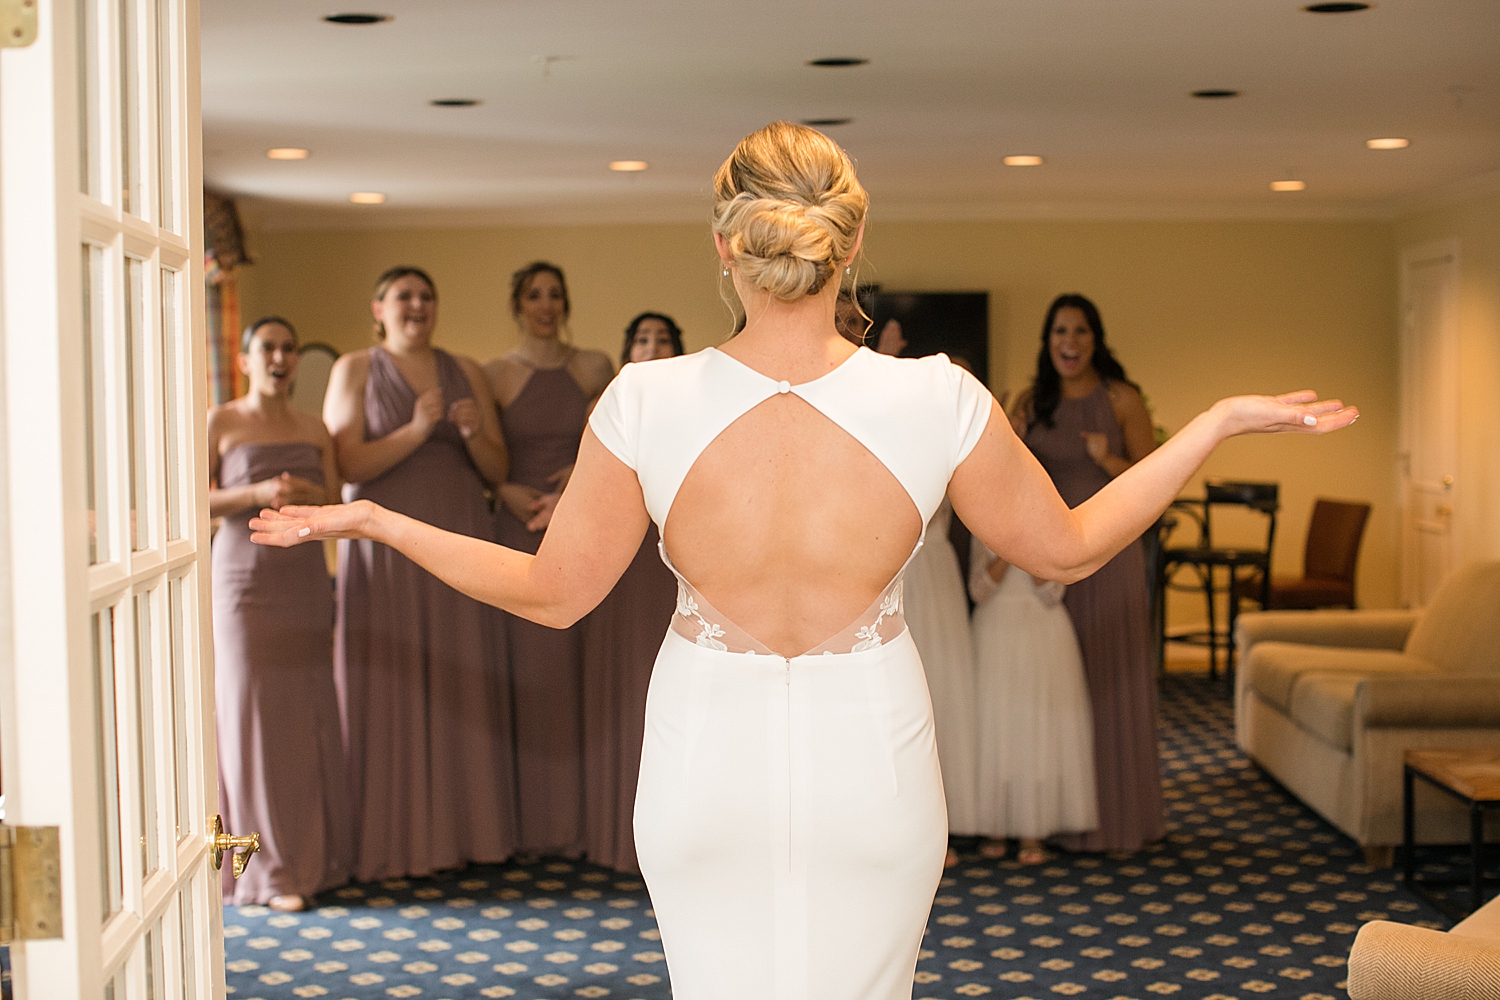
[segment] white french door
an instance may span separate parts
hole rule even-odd
[[[3,449],[6,522],[0,540],[4,585],[0,734],[8,824],[59,828],[63,934],[59,939],[17,941],[12,947],[16,995],[31,1000],[172,1000],[223,996],[220,898],[206,840],[217,793],[208,595],[198,42],[196,0],[38,0],[38,35],[33,45],[0,51],[0,335],[3,344]]]
[[[1413,609],[1425,606],[1454,565],[1458,545],[1454,525],[1462,485],[1457,481],[1459,417],[1459,314],[1460,272],[1458,240],[1446,240],[1405,250],[1401,257],[1401,402],[1402,604]]]

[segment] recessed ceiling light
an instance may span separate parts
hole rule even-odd
[[[324,22],[342,25],[368,25],[386,22],[393,20],[393,15],[365,13],[343,13],[323,17]]]
[[[805,119],[801,121],[803,125],[816,128],[821,127],[831,127],[849,124],[853,120],[850,118],[817,118]]]
[[[1308,5],[1303,9],[1309,12],[1321,14],[1336,14],[1357,12],[1369,9],[1373,5],[1365,2],[1322,2]]]
[[[1375,138],[1366,141],[1366,146],[1373,150],[1393,150],[1406,148],[1411,144],[1409,139],[1395,137]]]
[[[860,57],[827,57],[808,61],[807,65],[826,68],[843,68],[859,66],[868,64],[869,59]]]
[[[1191,97],[1202,99],[1222,99],[1240,96],[1240,91],[1232,89],[1221,89],[1212,88],[1208,89],[1202,89],[1191,92]]]
[[[1042,165],[1043,161],[1042,157],[1035,155],[1011,155],[1003,157],[1003,163],[1007,166],[1012,166],[1021,167]]]
[[[354,192],[349,197],[350,202],[357,204],[370,205],[383,204],[386,200],[386,195],[378,192]]]
[[[1299,192],[1306,189],[1306,182],[1301,180],[1280,180],[1271,182],[1270,188],[1274,191],[1279,192]]]
[[[458,98],[449,98],[445,99],[434,99],[429,102],[432,106],[439,107],[471,107],[476,106],[481,103],[478,99]]]
[[[310,151],[304,148],[290,147],[280,147],[267,150],[266,157],[275,160],[301,160],[310,157]]]
[[[622,172],[637,172],[646,170],[649,165],[646,161],[634,160],[617,160],[609,163],[609,169],[613,171]]]

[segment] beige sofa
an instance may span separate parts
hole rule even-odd
[[[1500,746],[1500,561],[1469,564],[1451,573],[1425,611],[1271,611],[1240,616],[1236,632],[1241,667],[1235,680],[1236,741],[1258,764],[1331,823],[1366,847],[1367,858],[1376,865],[1389,864],[1391,846],[1402,842],[1402,768],[1405,749]],[[1467,812],[1454,799],[1417,782],[1417,839],[1425,843],[1464,843],[1469,839]],[[1500,816],[1490,816],[1489,838],[1500,837]]]
[[[1446,933],[1387,921],[1372,921],[1364,925],[1354,941],[1348,964],[1347,992],[1351,1000],[1446,1000],[1451,997],[1466,1000],[1500,1000],[1500,898],[1496,898]]]

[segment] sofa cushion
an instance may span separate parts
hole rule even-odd
[[[1445,672],[1500,674],[1500,635],[1493,627],[1494,619],[1500,615],[1500,561],[1470,563],[1454,570],[1443,583],[1412,630],[1405,648],[1406,653],[1431,662]]]
[[[1466,936],[1486,938],[1500,945],[1500,895],[1451,928],[1451,933]]]
[[[1407,654],[1386,650],[1346,649],[1278,642],[1261,642],[1252,647],[1244,665],[1249,686],[1268,702],[1291,715],[1294,691],[1302,675],[1314,672],[1324,673],[1333,672],[1365,676],[1380,674],[1431,673],[1436,669],[1430,664]]]

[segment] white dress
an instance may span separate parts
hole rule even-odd
[[[808,653],[788,658],[775,655],[716,611],[680,573],[678,608],[651,675],[635,820],[638,857],[660,928],[675,1000],[910,1000],[918,951],[941,872],[947,836],[945,806],[922,664],[902,620],[902,573],[898,573],[863,617]],[[941,502],[950,477],[983,433],[993,400],[979,382],[943,358],[893,359],[861,349],[830,374],[798,386],[774,381],[714,349],[625,367],[602,396],[589,422],[599,440],[637,474],[651,518],[662,529],[676,493],[698,457],[728,425],[777,393],[794,392],[870,451],[905,489],[925,525]]]
[[[1062,604],[1063,586],[1053,581],[1037,587],[1028,573],[1011,565],[998,585],[987,574],[996,556],[975,537],[971,552],[970,591],[977,604],[972,620],[978,693],[978,832],[990,837],[1044,838],[1056,833],[1092,830],[1098,825],[1091,710],[1078,643],[1068,611]]]
[[[925,530],[925,542],[906,569],[904,594],[906,622],[922,660],[931,697],[935,729],[947,806],[950,833],[964,835],[977,834],[977,741],[975,707],[976,689],[968,602],[960,564],[948,536],[953,508],[946,497]]]

